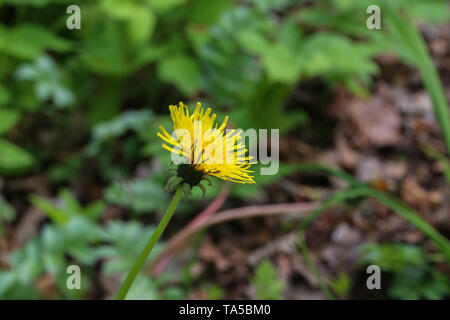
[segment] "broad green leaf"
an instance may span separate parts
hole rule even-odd
[[[279,43],[276,43],[267,50],[263,56],[263,63],[266,70],[270,79],[274,81],[290,84],[295,83],[298,79],[300,75],[301,70],[303,63],[297,53],[293,52],[288,48]]]
[[[40,7],[50,4],[72,4],[75,2],[72,0],[2,0],[1,2],[6,3],[4,4],[21,5],[26,5]]]
[[[143,7],[142,8],[138,7],[133,15],[133,18],[129,20],[128,25],[130,35],[134,43],[142,43],[148,40],[151,36],[153,34],[156,23],[156,17],[154,13],[150,10]]]
[[[375,263],[380,266],[382,270],[389,271],[402,272],[407,267],[412,265],[417,266],[423,265],[426,261],[420,248],[409,245],[399,244],[375,244],[369,243],[359,247],[359,252],[361,256],[359,260],[360,264],[370,264]]]
[[[62,108],[67,107],[74,104],[75,100],[75,94],[66,86],[67,78],[63,71],[50,56],[45,55],[37,58],[31,63],[24,63],[20,65],[15,72],[15,77],[19,80],[33,82],[36,97],[42,102],[46,102],[51,99],[55,105]]]
[[[154,210],[163,211],[166,209],[167,201],[167,195],[163,189],[163,185],[154,181],[151,178],[141,179],[126,183],[125,181],[121,183],[117,182],[105,190],[105,197],[108,202],[131,208],[138,213],[142,213]]]
[[[158,65],[158,73],[162,80],[172,83],[185,94],[189,96],[195,93],[200,87],[200,72],[195,61],[191,58],[185,55],[178,55],[176,56],[169,57],[161,61]]]
[[[343,74],[354,75],[363,73],[374,74],[378,69],[372,58],[376,52],[374,48],[369,47],[365,45],[360,45],[352,43],[346,38],[339,35],[324,33],[319,33],[308,38],[308,41],[304,42],[305,47],[302,53],[301,58],[305,74],[310,77],[331,74]]]
[[[109,15],[114,18],[126,21],[128,25],[129,34],[133,43],[141,43],[147,40],[153,33],[156,22],[156,17],[152,10],[149,6],[141,5],[133,1],[113,0],[106,0],[102,2],[102,7],[106,12]]]
[[[101,8],[110,16],[114,18],[123,19],[127,20],[131,18],[138,8],[139,8],[134,1],[118,0],[103,0],[101,3]]]
[[[53,220],[58,223],[63,224],[67,223],[69,219],[69,214],[65,212],[61,209],[54,205],[53,203],[46,199],[35,195],[30,196],[30,202],[45,213]]]
[[[147,0],[147,1],[154,10],[159,13],[164,13],[181,5],[185,4],[188,0]]]
[[[425,1],[423,2],[418,2],[411,6],[410,11],[411,15],[416,18],[422,21],[432,23],[442,23],[450,21],[450,5],[448,2],[440,1]]]
[[[87,66],[95,72],[109,74],[125,74],[131,71],[126,54],[125,46],[119,25],[111,21],[107,21],[96,26],[91,35],[83,44],[81,56],[82,61],[87,64]]]
[[[298,0],[244,0],[247,2],[251,3],[256,6],[260,9],[266,11],[268,11],[272,9],[276,9],[280,10],[289,5],[293,5],[297,4]]]
[[[9,131],[11,128],[15,126],[20,117],[20,113],[18,111],[9,109],[0,109],[0,135]]]
[[[112,120],[107,122],[103,122],[96,125],[93,130],[93,139],[97,142],[101,142],[112,138],[119,137],[125,133],[130,130],[138,132],[146,128],[149,124],[153,117],[153,113],[151,111],[143,110],[131,110],[122,113],[121,115]]]
[[[218,20],[224,11],[225,11],[229,8],[231,4],[231,0],[213,0],[215,1],[207,0],[192,0],[189,4],[188,18],[190,22],[201,24],[209,24],[214,22]]]
[[[120,21],[114,21],[110,19],[96,25],[91,35],[83,44],[82,52],[80,56],[82,61],[94,72],[110,75],[125,75],[138,69],[147,63],[156,59],[161,53],[158,48],[150,45],[142,45],[137,49],[130,49],[130,44],[128,36],[123,32]]]
[[[11,95],[7,88],[6,88],[0,84],[0,107],[10,102]]]
[[[0,220],[3,219],[7,220],[5,221],[10,221],[14,219],[16,213],[13,206],[0,196]],[[1,232],[1,230],[0,230],[0,234]],[[0,223],[1,224],[1,220]],[[1,226],[0,227],[0,228],[1,229]]]
[[[31,59],[41,55],[47,50],[52,50],[62,52],[69,50],[71,46],[69,42],[66,40],[59,38],[46,29],[45,29],[38,25],[22,24],[18,26],[10,29],[0,26],[0,52],[4,52],[6,53],[22,59]]]
[[[8,172],[8,171],[12,172],[18,170],[22,170],[27,168],[31,166],[34,162],[32,156],[24,150],[17,146],[4,139],[0,139],[0,170]]]

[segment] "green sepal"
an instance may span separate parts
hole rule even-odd
[[[206,193],[206,189],[204,185],[200,184],[198,185],[197,186],[201,189],[203,196],[203,200],[205,197]]]
[[[176,175],[177,173],[177,169],[175,168],[170,167],[172,168],[168,168],[166,171],[172,174]]]
[[[212,183],[208,176],[204,174],[201,179],[202,180],[204,180],[208,182],[209,186],[212,186]]]
[[[166,191],[170,191],[168,192],[175,190],[183,180],[183,178],[177,176],[173,176],[168,179],[168,180],[165,187]]]
[[[191,195],[191,190],[192,190],[191,186],[187,183],[183,183],[182,186],[183,193],[184,195],[184,199],[187,201]]]

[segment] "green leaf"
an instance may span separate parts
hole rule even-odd
[[[31,63],[20,64],[15,73],[16,78],[23,81],[33,81],[35,94],[38,100],[42,102],[46,102],[51,99],[55,105],[59,107],[66,107],[74,104],[75,100],[75,97],[71,90],[66,85],[66,79],[65,75],[50,56],[45,55],[37,58]]]
[[[128,20],[134,15],[139,7],[132,1],[114,0],[105,0],[101,2],[101,8],[112,18]]]
[[[303,63],[297,53],[291,51],[283,45],[278,43],[268,47],[271,48],[267,50],[263,56],[263,63],[266,70],[270,79],[274,81],[277,81],[288,84],[291,84],[297,81],[300,75],[301,69]]]
[[[147,127],[149,123],[153,118],[153,114],[151,111],[143,110],[142,111],[136,110],[130,110],[119,114],[121,115],[112,120],[107,122],[103,122],[96,125],[93,130],[93,140],[97,142],[101,142],[113,138],[119,137],[129,131],[139,132]]]
[[[360,254],[359,263],[366,265],[369,264],[378,264],[383,271],[403,272],[408,266],[421,266],[426,263],[426,261],[420,248],[409,245],[401,244],[373,244],[371,243],[360,246],[358,250]]]
[[[34,162],[32,156],[24,150],[17,146],[3,139],[0,139],[0,170],[7,171],[18,171],[26,169],[33,165]]]
[[[129,34],[133,43],[142,43],[149,39],[149,38],[153,33],[156,23],[156,17],[152,10],[147,6],[138,4],[132,1],[114,0],[106,0],[102,2],[102,7],[106,12],[110,16],[117,19],[126,21],[127,22]]]
[[[72,216],[79,215],[83,214],[83,210],[80,204],[76,198],[71,194],[69,190],[65,189],[62,189],[58,194],[59,197],[62,203],[61,203],[65,211],[66,212]]]
[[[0,219],[4,219],[7,221],[12,221],[14,218],[16,214],[16,213],[13,207],[5,200],[0,195]],[[1,224],[1,220],[0,222]],[[1,229],[1,225],[0,228]]]
[[[66,224],[69,219],[69,215],[61,209],[57,207],[47,199],[35,195],[31,195],[30,198],[30,202],[45,213],[54,221],[60,224]]]
[[[123,182],[123,183],[116,182],[105,190],[105,197],[108,202],[132,208],[136,213],[142,213],[154,210],[163,211],[166,209],[167,203],[167,194],[164,192],[162,184],[152,180],[151,178],[147,178],[143,179],[138,179],[128,183]]]
[[[371,47],[366,44],[359,45],[351,42],[346,38],[339,35],[328,33],[319,33],[312,36],[304,43],[305,47],[302,51],[302,61],[305,74],[310,77],[331,74],[347,74],[351,75],[366,74],[374,74],[378,69],[372,58],[377,52],[375,47]]]
[[[186,0],[147,0],[147,1],[154,10],[159,13],[164,13],[182,5],[186,3],[188,1]]]
[[[278,277],[277,272],[275,268],[269,260],[265,260],[260,263],[256,269],[254,274],[250,282],[255,291],[256,299],[261,300],[281,300],[283,291],[285,286],[285,282]]]
[[[90,36],[83,44],[82,52],[80,56],[81,60],[92,70],[99,73],[112,74],[122,74],[129,71],[125,55],[124,44],[120,35],[121,33],[119,26],[112,21],[108,21],[96,25]]]
[[[154,59],[159,53],[157,49],[150,46],[143,46],[138,49],[131,49],[129,38],[122,30],[120,21],[110,20],[100,22],[93,28],[92,33],[84,42],[82,46],[81,60],[94,72],[111,75],[125,75],[137,69],[148,62]]]
[[[288,84],[292,84],[299,80],[304,64],[300,54],[302,49],[299,45],[303,42],[299,30],[298,26],[288,19],[279,30],[277,40],[273,43],[268,42],[263,46],[258,47],[263,58],[263,64],[271,80]]]
[[[95,221],[99,220],[106,208],[106,204],[101,200],[95,202],[90,204],[83,209],[83,212],[86,217],[93,221]]]
[[[228,9],[231,4],[231,0],[216,0],[212,1],[208,0],[194,0],[189,2],[189,10],[187,15],[190,22],[201,24],[210,24],[218,20],[224,11]]]
[[[181,91],[185,94],[189,96],[195,93],[200,87],[200,72],[195,61],[191,58],[185,55],[177,55],[162,60],[158,65],[158,73],[162,80],[172,83]]]
[[[418,2],[411,6],[409,9],[412,16],[424,22],[432,23],[436,24],[437,23],[442,23],[450,21],[450,6],[448,2],[440,1],[428,1],[424,2]]]
[[[293,5],[297,4],[298,0],[275,0],[277,1],[271,0],[247,0],[245,1],[251,3],[256,6],[260,9],[264,11],[268,11],[272,9],[274,9],[279,10],[284,8],[289,5]]]
[[[330,279],[328,284],[335,294],[340,298],[346,298],[348,295],[351,288],[352,281],[348,274],[345,272],[340,272],[336,278]]]
[[[10,102],[11,95],[7,88],[6,88],[0,84],[0,106],[4,105]]]
[[[379,266],[384,272],[388,272],[392,274],[392,280],[389,287],[388,292],[391,297],[395,299],[442,299],[450,293],[450,281],[447,276],[437,271],[431,263],[434,259],[434,255],[428,255],[419,247],[399,243],[383,244],[370,243],[362,245],[358,248],[359,254],[358,262],[362,265],[369,265],[374,264]]]
[[[3,0],[2,2],[6,4],[19,5],[21,6],[26,5],[40,7],[50,4],[71,4],[74,2],[71,0]]]
[[[16,124],[20,117],[20,113],[19,112],[15,110],[5,109],[0,109],[0,135],[9,131]]]
[[[130,36],[134,43],[142,43],[147,41],[153,33],[156,23],[156,16],[152,11],[147,9],[143,7],[142,8],[138,7],[134,13],[132,19],[129,20],[128,25]]]
[[[69,50],[71,46],[69,42],[54,35],[46,29],[43,28],[38,25],[22,24],[14,28],[8,29],[0,25],[0,51],[22,59],[31,59],[41,55],[47,50],[52,50],[62,52]]]

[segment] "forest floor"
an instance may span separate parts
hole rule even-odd
[[[343,88],[330,89],[318,79],[302,83],[288,101],[287,108],[303,108],[312,121],[280,139],[280,157],[285,163],[319,162],[341,168],[373,187],[391,192],[415,209],[444,236],[450,237],[450,193],[439,163],[424,152],[424,148],[431,147],[445,154],[445,148],[434,116],[431,102],[417,70],[403,64],[393,56],[385,55],[377,59],[382,73],[373,82],[371,98],[365,99],[356,97]],[[300,253],[293,244],[300,217],[291,213],[271,217],[244,219],[215,225],[203,232],[201,239],[188,247],[197,249],[196,258],[190,269],[193,278],[218,285],[229,299],[247,299],[256,297],[248,281],[257,263],[267,258],[271,260],[286,283],[283,296],[287,299],[320,299],[325,298],[317,282]],[[386,243],[397,242],[413,244],[432,250],[431,244],[423,234],[398,215],[374,200],[368,199],[349,206],[341,206],[328,209],[307,229],[306,240],[313,262],[325,279],[336,277],[343,272],[349,275],[353,283],[365,283],[366,272],[357,263],[357,247],[366,242]],[[246,202],[228,197],[226,206],[215,211],[233,207],[285,203],[319,201],[342,187],[342,183],[334,179],[307,173],[294,173],[265,188],[264,202]],[[4,193],[14,195],[12,202],[24,213],[7,231],[4,243],[0,244],[7,251],[19,247],[37,231],[46,217],[39,210],[25,207],[18,199],[25,194],[15,190],[32,191],[45,196],[55,192],[44,177],[36,175],[25,179],[14,179],[3,186]],[[450,101],[450,27],[426,27],[422,29],[445,87],[447,96]],[[176,253],[167,267],[180,271],[188,260],[189,249]],[[372,293],[358,289],[363,285],[355,285],[349,297],[359,299],[373,297]],[[101,193],[101,188],[94,182],[83,185],[90,198]],[[113,293],[106,286],[89,293],[93,297],[106,297]],[[181,219],[168,228],[166,240],[183,228]],[[206,293],[201,287],[190,292],[190,298],[204,298]],[[110,207],[107,213],[112,217],[120,215],[118,207]]]
[[[307,125],[282,138],[280,145],[280,157],[288,163],[307,162],[319,162],[344,169],[372,187],[393,193],[416,210],[444,236],[450,237],[450,192],[439,163],[423,151],[430,146],[445,155],[445,146],[440,135],[430,99],[423,85],[418,70],[403,64],[392,55],[384,55],[377,60],[382,73],[374,80],[371,97],[366,100],[356,97],[343,88],[337,88],[332,92],[319,80],[310,81],[299,86],[288,103],[288,107],[305,109],[311,119]],[[199,245],[198,258],[193,272],[200,273],[210,281],[225,289],[227,298],[236,299],[255,298],[248,281],[254,266],[267,257],[274,263],[287,285],[284,295],[286,299],[320,299],[325,298],[314,276],[308,268],[301,254],[293,245],[296,229],[286,233],[284,225],[295,225],[301,219],[293,213],[280,217],[256,218],[214,226]],[[357,262],[357,247],[366,242],[387,243],[397,242],[421,246],[426,250],[432,248],[431,244],[422,233],[401,217],[374,200],[368,199],[351,206],[327,209],[307,230],[306,239],[313,262],[325,279],[335,278],[344,271],[355,284],[349,298],[374,298],[378,294],[358,289],[365,286],[366,273]],[[302,172],[290,175],[265,189],[265,203],[279,203],[313,201],[322,199],[343,185],[338,181]],[[447,96],[450,101],[450,33],[448,27],[427,27],[422,29],[444,85]],[[193,298],[202,298],[201,290],[193,294]]]

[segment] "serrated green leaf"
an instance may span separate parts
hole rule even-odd
[[[252,278],[250,282],[255,291],[256,297],[257,299],[266,300],[278,300],[282,299],[282,293],[286,284],[278,277],[277,272],[275,268],[269,260],[263,260],[257,267]]]

